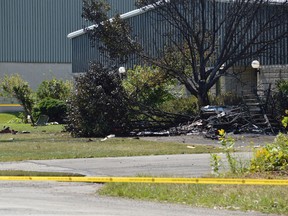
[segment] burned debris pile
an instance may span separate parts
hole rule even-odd
[[[7,127],[3,126],[5,127],[1,130],[0,129],[0,134],[7,134],[8,133],[13,134],[17,134],[15,133],[19,132],[12,129],[9,128],[11,127]]]
[[[213,138],[217,138],[219,128],[220,129],[224,129],[227,133],[231,132],[236,134],[243,133],[274,134],[277,129],[277,126],[273,127],[271,126],[271,122],[266,118],[264,116],[258,115],[256,120],[256,116],[251,114],[246,106],[229,107],[223,106],[206,106],[201,108],[201,112],[193,121],[186,124],[180,125],[176,127],[170,128],[169,133],[175,135],[180,135],[187,134],[185,135],[199,134],[203,134],[205,137],[215,139]],[[263,117],[263,121],[259,122],[259,118]]]
[[[267,115],[259,112],[257,114],[253,113],[250,108],[244,105],[238,106],[208,106],[202,107],[200,112],[198,116],[194,117],[193,120],[187,121],[184,124],[183,122],[172,127],[166,128],[158,128],[158,130],[154,130],[150,128],[131,134],[131,135],[142,136],[153,136],[186,135],[202,135],[208,138],[214,139],[218,139],[218,130],[223,129],[228,133],[240,134],[241,133],[251,133],[273,135],[279,131],[280,127],[277,122],[272,124],[272,121],[268,119]]]

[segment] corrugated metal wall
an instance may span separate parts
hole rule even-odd
[[[112,15],[116,13],[120,13],[120,14],[128,12],[138,8],[135,5],[135,0],[105,0],[110,4],[111,8],[111,12],[110,15]]]
[[[108,61],[104,56],[100,54],[99,50],[95,47],[92,47],[90,43],[89,39],[87,35],[82,35],[82,36],[74,38],[71,43],[73,43],[72,58],[72,71],[77,72],[82,72],[87,71],[88,66],[90,61],[97,59],[104,64]],[[113,16],[113,14],[118,13],[122,14],[133,10],[138,8],[135,5],[135,0],[106,0],[111,6],[110,16]],[[138,26],[143,28],[144,27],[143,22],[143,17],[137,25]],[[130,62],[130,65],[132,65],[132,62]],[[87,23],[84,24],[87,26]]]
[[[147,12],[135,17],[133,17],[128,20],[133,28],[133,34],[138,36],[138,38],[147,50],[145,50],[153,54],[160,53],[162,48],[165,43],[165,38],[160,35],[157,31],[164,32],[168,30],[164,28],[169,28],[164,22],[152,23],[151,20],[152,12]],[[92,48],[89,42],[87,35],[84,35],[73,39],[73,51],[72,72],[82,72],[86,71],[88,66],[88,62],[92,60],[97,60],[104,64],[107,62],[107,59],[103,58],[97,49],[98,48]],[[262,65],[267,65],[288,64],[288,38],[281,40],[278,46],[271,49],[267,55],[255,56],[255,59],[259,59]],[[219,3],[219,11],[224,10],[228,6],[227,4]],[[220,40],[219,44],[223,43],[220,36],[225,34],[224,29],[222,29],[218,32]],[[138,61],[133,59],[128,62],[126,66],[130,67]],[[250,64],[252,60],[246,60],[239,63],[245,65]],[[252,29],[247,35],[247,37],[251,37],[253,34]],[[280,27],[287,31],[288,31],[288,25]],[[207,18],[208,22],[213,18],[207,14]],[[288,20],[288,13],[287,18]]]
[[[71,41],[67,40],[67,34],[82,27],[82,20],[81,16],[82,6],[82,0],[0,0],[0,24],[1,28],[0,37],[0,61],[5,62],[58,62],[60,63],[71,62]]]
[[[98,61],[105,65],[110,61],[97,49],[97,43],[95,47],[92,47],[87,34],[83,35],[79,36],[72,39],[72,72],[78,73],[79,72],[84,72],[88,70],[88,66],[90,61]],[[150,12],[145,12],[147,13],[129,19],[128,21],[133,28],[133,32],[135,35],[139,35],[139,39],[141,43],[146,45],[146,47],[149,47],[154,54],[159,50],[156,50],[155,42],[159,44],[160,39],[158,34],[155,34],[154,30],[151,26],[150,17],[153,14]],[[140,62],[134,58],[130,58],[126,65],[122,66],[129,67],[133,67],[134,64],[139,64]],[[159,22],[159,28],[164,25]]]

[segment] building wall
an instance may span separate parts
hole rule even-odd
[[[34,90],[37,89],[38,85],[44,80],[49,80],[53,78],[56,78],[66,80],[72,80],[72,72],[71,74],[72,69],[72,65],[69,63],[22,63],[0,62],[0,77],[2,77],[6,75],[19,74],[20,74],[23,79],[27,81]]]
[[[1,28],[0,37],[0,62],[8,62],[45,63],[71,63],[71,41],[67,40],[67,34],[82,27],[84,23],[83,19],[81,18],[82,6],[82,0],[0,0],[0,24]]]
[[[257,91],[259,95],[263,95],[265,91],[269,88],[269,85],[271,85],[271,90],[275,89],[276,82],[281,79],[288,80],[288,65],[269,65],[267,66],[262,66],[258,72],[251,68],[235,68],[231,69],[234,73],[239,75],[233,76],[226,76],[221,78],[221,92],[231,92],[235,93],[240,96],[246,93]],[[214,93],[217,91],[213,88],[212,93]]]
[[[270,83],[273,90],[275,88],[277,81],[282,80],[280,79],[287,80],[288,80],[288,65],[274,65],[272,66],[262,66],[264,67],[260,68],[260,72],[258,75],[258,89],[260,92],[260,93],[268,89]]]
[[[139,43],[144,45],[145,51],[151,55],[158,56],[156,55],[161,55],[165,43],[164,38],[159,32],[155,33],[156,29],[163,32],[167,31],[166,26],[161,22],[157,22],[153,23],[153,27],[151,27],[151,20],[156,15],[153,11],[149,11],[145,13],[138,16],[133,17],[126,20],[133,28],[133,34],[137,39]],[[95,43],[93,47],[90,42],[87,33],[72,39],[72,73],[79,73],[87,71],[88,69],[89,62],[94,61],[101,62],[104,66],[109,62],[109,58],[99,51],[99,44]],[[141,61],[134,56],[130,56],[128,62],[124,65],[120,65],[131,69],[135,65],[141,64]]]
[[[0,77],[17,73],[25,80],[29,82],[30,86],[35,90],[44,79],[59,78],[64,80],[68,79],[72,79],[72,45],[71,41],[67,39],[67,34],[82,27],[85,22],[81,17],[82,9],[82,0],[0,0],[0,24],[1,28],[0,35]],[[6,100],[1,99],[2,103]]]
[[[120,14],[128,12],[133,10],[136,9],[136,8],[135,4],[136,0],[105,0],[110,4],[111,8],[111,12],[110,14],[111,16],[116,13],[120,13]]]
[[[0,0],[0,24],[1,28],[0,35],[0,62],[21,62],[32,63],[36,62],[55,63],[72,63],[72,42],[66,38],[68,34],[91,24],[81,18],[82,8],[82,0]],[[111,14],[115,12],[124,13],[129,11],[135,9],[135,0],[107,0],[112,5]]]
[[[161,56],[161,52],[163,49],[164,45],[169,45],[165,39],[165,33],[169,32],[174,27],[168,24],[170,23],[164,20],[159,21],[160,19],[154,11],[146,11],[148,12],[126,19],[131,24],[133,31],[133,36],[135,36],[136,40],[142,44],[145,51],[150,54],[155,54]],[[108,60],[104,58],[96,47],[92,48],[87,35],[82,35],[72,39],[72,57],[73,71],[74,73],[87,71],[88,67],[88,63],[92,60],[96,60],[105,64]],[[285,38],[279,42],[277,46],[270,47],[268,52],[254,57],[260,61],[262,65],[269,65],[288,64],[288,38]],[[263,9],[263,13],[259,13],[259,19],[265,19],[265,15],[270,11],[277,10],[277,6],[273,5]],[[228,4],[222,3],[220,2],[217,6],[217,13],[221,15],[223,11],[229,9]],[[257,23],[247,32],[247,38],[253,37],[254,33],[259,31],[259,27]],[[219,36],[219,46],[221,46],[223,42],[222,40],[226,30],[224,25],[222,25],[218,32]],[[127,67],[133,67],[133,64],[138,63],[136,59],[130,58]],[[279,31],[288,31],[288,24],[279,26]],[[237,66],[251,64],[244,60],[237,63]],[[207,12],[207,23],[213,23],[211,16]],[[188,14],[188,18],[193,19]],[[176,32],[177,28],[173,31]],[[196,4],[195,2],[190,4]]]
[[[260,68],[260,72],[259,76],[261,83],[261,84],[270,83],[275,84],[277,80],[282,79],[288,79],[288,65],[275,65],[273,66],[264,66]]]
[[[225,76],[221,78],[221,93],[226,92],[231,92],[236,94],[240,96],[251,92],[255,92],[257,85],[257,73],[253,68],[249,67],[234,67],[229,70],[229,75]]]
[[[36,89],[39,83],[45,79],[50,79],[53,77],[65,79],[72,79],[72,41],[67,39],[67,35],[72,32],[82,28],[91,24],[81,18],[82,8],[82,0],[0,0],[0,24],[1,28],[0,35],[0,76],[17,73],[21,75],[23,79],[28,81],[32,88]],[[135,9],[135,0],[106,0],[112,5],[111,10],[111,14],[116,12],[120,13],[124,13],[129,11]]]

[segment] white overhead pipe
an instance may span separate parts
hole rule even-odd
[[[156,2],[153,4],[148,5],[141,8],[137,9],[131,11],[120,15],[120,18],[123,19],[127,19],[144,13],[155,8],[156,7],[162,4],[169,3],[170,3],[170,0],[161,0],[157,2]],[[68,34],[67,37],[70,39],[72,39],[81,35],[85,34],[86,30],[93,30],[93,29],[98,27],[98,24],[93,24],[95,25],[88,26],[87,28],[78,30]],[[114,18],[110,18],[109,21],[112,22]]]

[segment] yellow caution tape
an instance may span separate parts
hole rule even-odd
[[[277,185],[288,186],[288,180],[266,179],[238,179],[216,178],[171,178],[137,177],[47,177],[25,176],[0,176],[0,181],[50,181],[73,182],[81,182],[102,183],[106,183],[110,182],[114,183],[118,182],[135,183],[157,183],[178,184],[227,184],[250,185]]]
[[[21,105],[19,104],[0,104],[0,107],[21,107]]]

